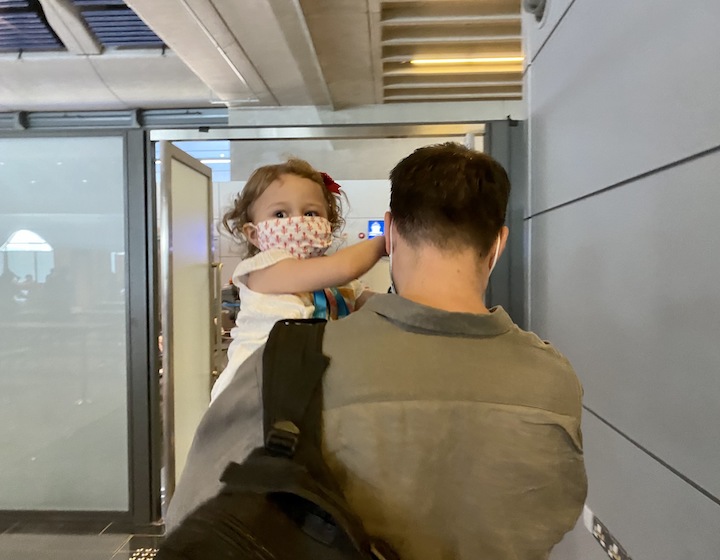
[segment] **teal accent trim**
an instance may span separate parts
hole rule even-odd
[[[320,289],[313,292],[314,309],[313,318],[324,319],[328,319],[328,308],[327,299],[324,290]]]

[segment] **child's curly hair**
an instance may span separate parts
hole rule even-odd
[[[252,221],[250,210],[252,205],[274,181],[284,174],[293,175],[313,181],[322,189],[328,212],[328,219],[332,226],[333,233],[337,233],[344,223],[342,216],[342,207],[340,196],[333,194],[326,186],[322,175],[307,162],[298,158],[289,158],[286,162],[257,168],[251,175],[242,191],[234,199],[232,208],[225,213],[219,228],[222,232],[223,227],[234,238],[246,246],[246,257],[252,256],[258,253],[259,249],[247,241],[242,230],[244,224]]]

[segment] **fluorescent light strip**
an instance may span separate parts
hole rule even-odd
[[[429,59],[411,59],[411,64],[419,65],[444,64],[471,64],[506,63],[518,63],[523,62],[524,57],[521,56],[517,57],[487,57],[465,58],[451,58]]]

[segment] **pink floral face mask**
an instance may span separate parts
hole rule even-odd
[[[254,224],[257,234],[258,247],[262,251],[273,249],[282,249],[301,259],[322,256],[332,244],[332,227],[330,222],[325,218],[317,216],[297,216],[286,218],[275,218]]]

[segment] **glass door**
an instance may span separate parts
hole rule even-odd
[[[160,184],[160,227],[159,236],[160,258],[160,295],[163,368],[162,379],[165,504],[172,495],[176,480],[180,477],[196,428],[209,403],[210,386],[215,372],[214,362],[215,350],[219,342],[217,317],[218,303],[217,280],[213,264],[212,231],[213,218],[211,169],[167,141],[160,144],[161,179]]]

